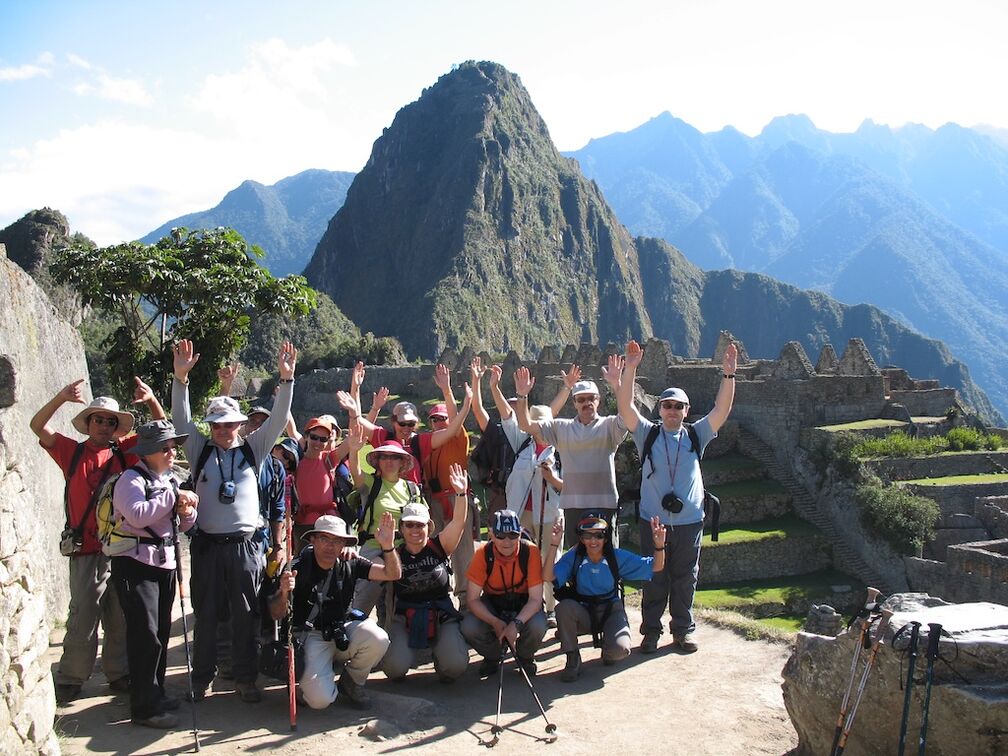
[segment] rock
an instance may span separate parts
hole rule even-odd
[[[380,742],[396,738],[400,735],[399,729],[392,723],[388,721],[380,719],[372,719],[361,728],[358,734],[362,737],[366,737],[377,742]]]
[[[925,687],[923,682],[928,623],[941,623],[950,636],[943,635],[939,652],[943,660],[935,664],[926,749],[929,754],[991,754],[1008,752],[1008,614],[1008,607],[991,603],[951,604],[924,594],[901,594],[891,597],[884,606],[895,611],[867,683],[851,732],[845,754],[894,753],[897,749],[904,694],[901,685],[906,673],[905,659],[891,647],[894,632],[913,619],[923,624],[908,726],[908,738],[912,743],[918,734]],[[783,669],[783,696],[790,718],[799,736],[798,754],[828,754],[839,707],[850,676],[850,664],[858,630],[854,627],[835,638],[799,633],[794,651]]]

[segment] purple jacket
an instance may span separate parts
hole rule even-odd
[[[149,500],[146,493],[147,480],[139,473],[131,469],[124,472],[115,485],[113,496],[113,506],[115,514],[124,520],[118,527],[122,532],[150,538],[150,534],[144,528],[149,528],[159,537],[170,538],[172,533],[171,521],[177,496],[170,483],[170,472],[160,476],[154,475],[142,460],[138,465],[146,468],[155,481],[150,484],[151,491]],[[136,549],[122,554],[147,565],[172,570],[176,567],[174,546],[165,547],[165,562],[160,561],[157,545],[138,543]],[[191,528],[195,521],[195,514],[182,519],[178,532],[183,532]]]

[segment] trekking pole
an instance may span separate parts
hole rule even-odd
[[[172,535],[174,545],[176,564],[175,570],[178,584],[180,605],[182,617],[184,643],[189,690],[190,706],[192,718],[192,729],[196,753],[201,750],[195,712],[195,700],[192,674],[193,676],[188,633],[185,600],[185,588],[182,570],[182,557],[178,526],[179,522],[177,515],[173,513],[171,517]],[[174,486],[175,493],[178,494],[178,487]]]
[[[547,487],[547,483],[544,477],[542,483],[542,488],[540,500],[540,509],[537,534],[537,545],[540,550],[542,550],[544,519],[544,513]]]
[[[502,704],[502,695],[504,675],[505,646],[501,643],[499,662],[499,682],[496,714],[494,724],[491,729],[493,737],[489,745],[491,746],[496,745],[499,739],[499,733],[504,729],[499,726],[499,721]]]
[[[834,756],[841,756],[846,745],[858,708],[863,696],[870,673],[883,642],[893,612],[888,610],[882,610],[882,617],[878,624],[876,638],[867,661],[859,683],[857,694],[852,707],[845,723],[843,732],[836,750]]]
[[[522,665],[518,657],[515,647],[511,645],[510,641],[506,641],[514,656],[517,665],[524,678],[546,724],[545,731],[550,737],[546,740],[553,743],[556,739],[556,725],[550,722],[547,715],[528,674]]]
[[[928,644],[926,654],[927,661],[926,672],[926,684],[919,740],[919,756],[924,756],[925,752],[927,730],[931,691],[932,691],[934,663],[938,656],[940,639],[942,631],[942,625],[937,623],[928,623]]]
[[[288,604],[287,629],[288,696],[290,731],[296,731],[297,727],[296,676],[296,668],[295,651],[293,641],[293,612],[292,607],[293,603],[291,600]],[[290,569],[293,548],[292,539],[292,519],[289,505],[285,509],[285,529],[286,535],[285,548],[287,561],[286,568]]]
[[[854,649],[848,684],[842,700],[836,723],[833,740],[830,751],[831,754],[835,752],[840,740],[852,690],[867,631],[870,625],[871,614],[877,606],[878,598],[881,592],[876,588],[868,587],[866,601],[863,608],[859,612],[854,619],[860,619],[859,636]]]
[[[910,635],[907,649],[908,653],[908,667],[905,685],[905,695],[900,728],[898,751],[898,756],[903,756],[905,749],[906,734],[912,694],[913,679],[918,649],[920,622],[913,621],[909,624],[910,630]],[[901,634],[908,626],[904,626],[900,631]],[[894,645],[896,640],[894,636]]]

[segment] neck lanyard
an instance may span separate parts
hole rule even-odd
[[[677,450],[674,467],[669,459],[668,440],[667,432],[662,427],[662,433],[663,437],[667,464],[669,468],[671,481],[670,488],[674,489],[674,483],[677,471],[678,465],[679,454],[681,450],[681,437],[682,429],[681,426],[677,436]]]
[[[230,478],[225,478],[219,449],[215,446],[214,448],[216,461],[217,463],[222,481],[228,480],[233,482],[234,478],[234,466],[235,454],[232,454],[230,468]],[[235,451],[233,448],[231,451]]]

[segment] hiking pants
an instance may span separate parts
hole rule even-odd
[[[458,679],[466,670],[469,662],[468,647],[461,633],[460,622],[455,619],[438,623],[437,636],[431,646],[434,667],[440,678],[448,680]],[[409,636],[404,615],[395,615],[388,629],[390,645],[382,661],[382,670],[389,679],[402,679],[417,662],[417,649],[409,648]]]
[[[461,625],[461,631],[464,638],[474,650],[486,659],[496,659],[500,657],[501,647],[493,628],[471,613],[465,613]],[[541,610],[532,616],[519,633],[516,646],[518,658],[531,660],[542,645],[542,641],[547,630],[545,613]],[[484,600],[484,604],[489,611],[496,614],[492,606]]]
[[[110,558],[99,553],[69,557],[70,602],[62,655],[55,677],[56,685],[81,685],[91,677],[98,651],[98,626],[100,621],[103,631],[101,662],[106,679],[111,682],[122,678],[129,674],[127,657],[125,621],[116,591],[110,584]]]
[[[215,541],[213,536],[197,532],[190,545],[191,559],[190,586],[194,617],[193,689],[207,689],[216,674],[217,650],[217,625],[223,604],[227,603],[230,614],[232,649],[232,669],[235,680],[241,683],[253,683],[257,676],[257,635],[260,619],[258,598],[264,566],[261,543],[252,538],[227,542]]]
[[[472,495],[467,500],[468,510],[461,538],[456,548],[450,557],[452,572],[453,594],[456,598],[459,605],[465,607],[465,595],[468,582],[465,577],[467,571],[474,554],[474,545],[473,530],[474,522],[479,513]],[[442,531],[448,517],[443,501],[434,496],[429,496],[428,501],[435,534]],[[457,502],[452,494],[451,501],[452,507]]]
[[[350,644],[346,651],[339,651],[332,641],[325,641],[319,631],[310,631],[306,637],[304,645],[305,661],[305,670],[299,682],[306,703],[313,709],[324,709],[336,700],[338,694],[333,663],[339,661],[344,663],[344,671],[357,685],[364,685],[370,672],[381,660],[389,645],[388,635],[372,619],[348,622],[345,627]]]
[[[665,526],[665,565],[662,572],[654,574],[651,580],[643,583],[641,634],[660,636],[663,632],[661,619],[667,603],[670,616],[669,626],[673,636],[681,636],[695,629],[692,608],[697,581],[703,522],[685,525]],[[641,556],[654,556],[654,546],[650,523],[645,520],[639,520]]]
[[[586,606],[574,599],[562,599],[556,607],[557,632],[562,652],[576,652],[579,646],[578,636],[592,634],[591,612],[596,612],[600,615],[605,610],[603,606]],[[602,657],[604,661],[613,662],[624,658],[630,654],[631,648],[629,622],[622,602],[618,600],[613,602],[611,613],[602,628]]]
[[[175,571],[147,565],[127,556],[112,557],[112,579],[125,615],[127,648],[130,672],[130,706],[132,719],[146,719],[163,711],[160,705],[164,692],[167,654],[171,627],[172,608],[175,596]]]

